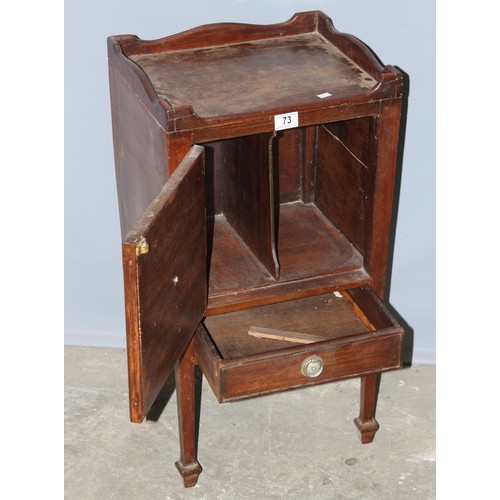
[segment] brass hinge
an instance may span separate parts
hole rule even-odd
[[[139,256],[143,254],[147,254],[149,251],[149,244],[147,240],[143,236],[136,244],[136,256]]]

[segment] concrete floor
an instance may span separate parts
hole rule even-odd
[[[133,425],[128,419],[126,354],[124,350],[74,347],[65,348],[65,496],[66,500],[113,499],[216,499],[221,500],[304,499],[308,498],[382,500],[435,499],[435,366],[415,366],[382,375],[377,414],[380,428],[372,444],[360,445],[353,421],[358,412],[359,380],[351,380],[287,392],[235,403],[218,404],[208,385],[203,381],[199,450],[199,460],[204,469],[195,488],[184,489],[174,463],[178,458],[178,437],[175,392],[155,420]],[[173,387],[167,388],[164,404]]]

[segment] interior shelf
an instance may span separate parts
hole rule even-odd
[[[238,234],[227,221],[224,215],[218,215],[210,219],[209,226],[210,233],[214,234],[210,245],[209,288],[211,296],[271,284],[277,281],[283,282],[331,274],[361,268],[363,264],[363,257],[354,247],[321,212],[314,204],[308,204],[298,201],[280,205],[279,210],[277,245],[277,253],[280,270],[279,280],[275,280],[248,248]]]
[[[363,264],[363,257],[359,252],[323,214],[313,203],[308,204],[298,201],[280,205],[277,243],[280,268],[280,280],[285,281],[325,275],[360,268]]]
[[[274,281],[271,275],[265,268],[260,261],[250,250],[238,234],[228,222],[223,213],[209,218],[208,222],[209,260],[209,294],[214,295],[265,285]]]

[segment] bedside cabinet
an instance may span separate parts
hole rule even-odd
[[[145,41],[129,34],[108,38],[109,68],[116,172],[121,222],[126,316],[130,408],[131,421],[142,422],[170,373],[175,369],[180,435],[180,459],[176,464],[186,486],[194,486],[201,471],[197,458],[194,368],[198,364],[220,403],[354,377],[361,377],[361,406],[355,422],[362,443],[371,443],[378,428],[375,411],[380,372],[402,367],[403,330],[383,304],[390,233],[404,78],[393,66],[382,66],[368,48],[354,37],[336,32],[329,18],[319,11],[295,14],[290,21],[276,25],[218,24],[204,26],[158,40]]]

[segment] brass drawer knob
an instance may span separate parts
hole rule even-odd
[[[301,367],[301,371],[303,375],[309,378],[314,378],[318,376],[322,373],[324,365],[323,360],[318,356],[314,355],[305,359],[302,363]]]

